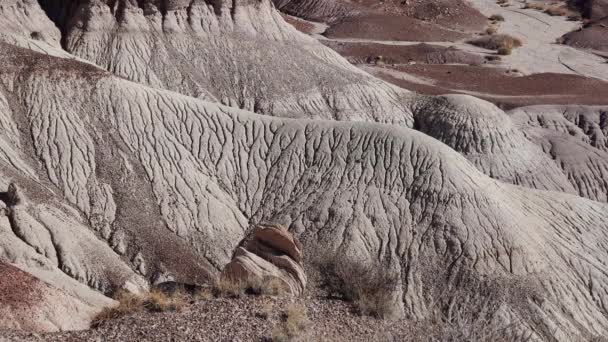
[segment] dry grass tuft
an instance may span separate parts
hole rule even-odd
[[[544,12],[552,16],[567,16],[570,12],[568,9],[560,6],[554,6],[547,8]]]
[[[524,5],[523,9],[530,9],[543,11],[545,8],[544,4],[536,3],[532,3],[526,2]]]
[[[355,262],[344,257],[335,257],[327,261],[318,265],[323,281],[321,287],[325,289],[330,296],[336,296],[352,302],[357,312],[363,315],[367,315],[379,318],[388,318],[396,314],[395,295],[399,281],[397,274],[387,269],[382,265],[378,263],[374,263],[366,264]]]
[[[509,35],[503,34],[497,34],[495,35],[485,36],[469,41],[470,44],[487,49],[492,50],[496,50],[511,51],[515,48],[521,47],[523,43],[520,39]]]
[[[307,315],[307,309],[303,305],[295,304],[288,308],[285,314],[284,314],[282,322],[273,329],[272,334],[272,341],[279,342],[296,341],[303,338],[303,337],[309,328],[311,323]]]
[[[220,277],[214,282],[212,292],[215,297],[221,297],[236,298],[240,297],[244,295],[246,286],[242,281],[230,278]]]
[[[212,290],[213,295],[217,297],[222,297],[237,298],[247,294],[252,295],[265,295],[272,296],[281,295],[287,292],[286,285],[279,279],[275,277],[266,277],[262,279],[256,278],[252,278],[247,280],[233,279],[226,277],[220,277],[215,283]]]
[[[504,56],[513,54],[512,53],[512,48],[508,47],[502,47],[497,50],[497,52],[498,54]]]
[[[140,295],[124,292],[118,292],[114,299],[119,303],[115,306],[105,308],[92,319],[91,326],[95,328],[105,321],[114,319],[140,311],[145,309],[152,312],[181,311],[186,302],[186,297],[183,292],[177,291],[170,295],[168,295],[160,291],[154,291]]]
[[[186,302],[186,296],[183,292],[177,291],[170,295],[165,294],[164,292],[158,291],[153,291],[148,293],[144,300],[143,304],[146,309],[153,312],[180,311],[182,310]]]
[[[500,21],[504,21],[505,19],[502,15],[496,14],[495,14],[491,16],[490,15],[489,20],[496,22]]]
[[[262,279],[254,279],[248,282],[246,287],[246,291],[248,294],[259,295],[265,295],[274,296],[283,294],[287,291],[283,282],[279,279],[275,277],[266,277]]]

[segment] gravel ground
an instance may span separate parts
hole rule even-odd
[[[0,341],[181,341],[270,341],[273,329],[282,324],[284,314],[289,307],[295,305],[306,305],[309,321],[308,329],[301,335],[300,341],[399,341],[408,340],[408,322],[401,320],[382,320],[355,314],[348,303],[337,300],[310,298],[295,299],[291,298],[246,296],[242,298],[193,299],[179,312],[170,312],[156,313],[143,311],[113,320],[106,321],[96,328],[84,331],[40,334],[0,331]]]

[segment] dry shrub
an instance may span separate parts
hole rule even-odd
[[[289,307],[284,315],[281,323],[274,328],[272,332],[272,341],[279,342],[296,341],[303,338],[311,324],[311,323],[307,315],[307,309],[303,305],[295,304]]]
[[[494,26],[490,26],[486,28],[485,33],[489,35],[491,35],[496,34],[497,30],[498,29]]]
[[[215,297],[220,297],[237,298],[243,296],[245,292],[246,287],[245,282],[239,280],[226,277],[220,277],[214,282],[212,292]]]
[[[352,302],[355,308],[360,314],[367,315],[379,318],[388,318],[394,315],[396,310],[394,298],[399,283],[399,279],[397,274],[389,270],[379,263],[370,263],[366,264],[354,261],[342,256],[337,256],[318,265],[321,275],[322,280],[321,287],[327,291],[328,295],[341,298]]]
[[[542,287],[530,282],[482,277],[474,271],[464,268],[458,269],[454,268],[449,271],[442,271],[437,269],[425,270],[425,293],[430,311],[430,316],[428,320],[420,322],[417,335],[429,341],[530,341],[533,335],[524,328],[524,322],[505,322],[504,309],[508,307],[515,309],[529,300],[540,301],[543,293]],[[532,319],[526,319],[525,323],[534,324]],[[519,313],[526,317],[527,313],[523,311]]]
[[[513,49],[522,46],[522,41],[515,37],[509,35],[503,34],[495,34],[497,35],[485,36],[469,41],[470,44],[487,49],[491,50],[508,49]]]
[[[91,326],[95,328],[105,321],[114,319],[140,311],[143,309],[155,312],[176,311],[180,311],[186,303],[186,297],[184,293],[180,291],[176,291],[170,295],[168,295],[160,291],[154,291],[139,295],[121,291],[116,294],[115,299],[118,303],[117,305],[105,308],[92,319]]]
[[[530,3],[526,2],[523,8],[526,9],[540,10],[541,11],[545,9],[545,8],[544,4],[536,3]]]
[[[285,284],[279,279],[275,277],[265,277],[262,279],[253,279],[248,282],[246,286],[246,293],[256,295],[265,295],[274,296],[284,294],[286,291]]]
[[[512,48],[508,47],[502,47],[498,49],[497,52],[500,55],[511,55],[512,51]]]
[[[554,6],[547,8],[544,12],[552,16],[565,16],[569,14],[570,12],[569,10],[563,7],[559,6]]]
[[[506,19],[502,16],[503,15],[495,14],[491,16],[490,15],[489,20],[497,22],[499,21],[503,21]]]
[[[154,312],[177,311],[181,311],[186,303],[186,296],[183,292],[179,291],[175,292],[170,295],[165,294],[164,292],[158,291],[152,291],[144,298],[143,305],[147,310]]]
[[[228,277],[220,277],[214,284],[212,291],[213,295],[217,297],[222,297],[237,298],[246,294],[253,295],[269,295],[274,296],[284,294],[287,290],[283,282],[279,279],[275,277],[254,278],[246,279],[248,280],[235,279]]]

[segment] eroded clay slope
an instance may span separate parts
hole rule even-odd
[[[63,5],[66,10],[59,14],[52,13],[58,6],[51,1],[39,1],[63,31],[63,46],[65,50],[104,68],[115,74],[143,84],[175,91],[183,94],[261,113],[283,116],[309,117],[329,119],[348,119],[411,124],[411,116],[402,103],[408,92],[375,79],[352,66],[341,57],[312,38],[302,34],[286,23],[269,1],[134,1],[130,0],[112,1],[89,0],[85,1],[70,1]]]
[[[608,202],[608,108],[593,106],[531,106],[510,111],[513,120],[530,140],[535,143],[561,167],[574,187],[581,196],[604,202]]]
[[[429,97],[418,104],[418,109],[414,113],[415,122],[414,127],[418,130],[438,139],[462,154],[483,172],[491,177],[510,183],[538,189],[550,190],[571,193],[576,193],[566,177],[555,163],[544,154],[542,150],[529,141],[519,129],[504,112],[491,103],[465,95],[447,95],[449,96]]]
[[[27,273],[15,267],[0,260],[0,322],[0,329],[8,329],[41,332],[71,330],[80,330],[88,328],[90,316],[98,312],[103,306],[111,305],[112,301],[90,290],[89,296],[96,297],[92,302],[87,302],[81,298],[70,295],[49,285]]]
[[[560,193],[535,191],[502,183],[485,176],[456,151],[429,136],[401,126],[364,123],[280,119],[255,114],[136,84],[74,61],[25,58],[33,52],[3,46],[3,57],[11,66],[3,69],[2,79],[13,120],[25,121],[37,158],[41,159],[39,178],[49,178],[49,186],[79,211],[96,233],[98,241],[105,241],[132,269],[151,279],[167,274],[185,281],[200,281],[204,274],[225,265],[251,223],[266,221],[284,223],[302,242],[308,254],[322,256],[337,252],[365,260],[378,259],[401,275],[403,313],[416,317],[425,317],[431,304],[431,288],[443,283],[441,273],[468,271],[511,293],[502,308],[505,320],[520,323],[539,337],[555,336],[560,339],[606,334],[608,326],[601,303],[606,299],[607,205]],[[106,204],[114,202],[116,210],[109,210]],[[65,146],[59,154],[55,146]],[[35,201],[44,206],[44,198]]]

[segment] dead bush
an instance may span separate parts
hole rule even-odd
[[[502,15],[496,14],[495,14],[491,16],[490,15],[489,20],[496,22],[500,21],[504,21],[505,19]]]
[[[545,8],[544,4],[538,3],[532,3],[526,2],[524,5],[523,9],[528,9],[539,10],[541,11],[545,9]]]
[[[182,292],[178,291],[168,295],[163,292],[159,291],[152,291],[146,295],[143,301],[143,306],[148,310],[154,312],[177,311],[181,311],[186,303],[186,295]]]
[[[114,306],[105,308],[92,319],[91,327],[95,328],[105,321],[118,318],[130,314],[143,310],[155,312],[174,311],[180,311],[186,303],[186,296],[181,292],[174,292],[170,296],[160,291],[153,291],[143,294],[135,294],[124,292],[120,292],[116,294],[115,299],[118,303]]]
[[[567,16],[570,12],[569,10],[563,7],[559,6],[553,6],[548,8],[543,11],[551,16]]]
[[[215,283],[213,287],[212,292],[215,297],[222,297],[237,298],[247,294],[248,295],[270,295],[274,296],[284,294],[286,291],[285,284],[279,279],[275,277],[265,277],[261,279],[257,278],[251,278],[246,280],[234,279],[227,277],[220,277]]]
[[[518,321],[509,321],[503,314],[507,307],[516,308],[522,303],[531,300],[540,301],[542,297],[543,289],[537,284],[521,281],[484,277],[469,269],[463,267],[459,269],[455,268],[450,271],[442,271],[438,269],[425,270],[425,294],[430,312],[429,318],[420,322],[416,332],[416,336],[424,336],[425,341],[528,341],[532,339],[532,333],[525,329],[525,324],[534,321],[527,318],[526,322]],[[525,317],[526,313],[520,312]]]
[[[322,281],[320,285],[326,291],[329,296],[337,297],[352,302],[357,312],[361,314],[381,318],[386,318],[390,317],[394,314],[396,309],[394,300],[399,282],[398,275],[385,267],[379,263],[364,263],[356,262],[345,257],[337,256],[318,265]]]
[[[303,338],[309,328],[311,323],[307,315],[307,309],[303,305],[295,304],[288,308],[282,318],[282,322],[273,329],[272,334],[272,341],[279,342],[295,341]]]
[[[491,50],[508,49],[513,49],[519,47],[523,44],[521,40],[515,37],[509,35],[503,34],[497,34],[495,35],[485,36],[469,41],[470,44],[487,49]]]
[[[512,48],[506,47],[502,47],[498,49],[497,52],[500,55],[511,55],[512,53]]]

